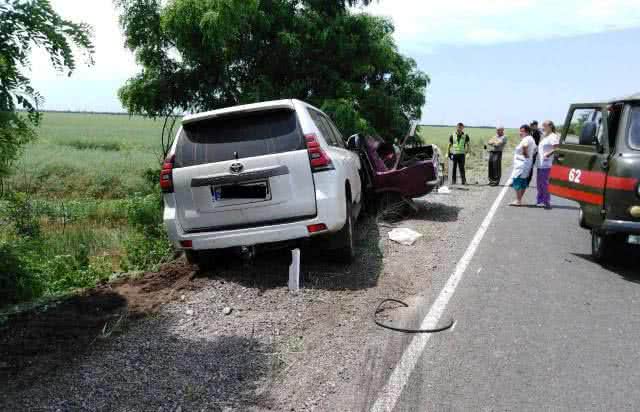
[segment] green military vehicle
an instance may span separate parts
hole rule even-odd
[[[592,254],[597,261],[603,262],[610,258],[613,251],[624,242],[640,245],[640,94],[630,96],[602,103],[576,104],[571,106],[562,132],[561,143],[556,153],[551,173],[550,192],[557,196],[576,201],[580,204],[580,226],[592,232]]]

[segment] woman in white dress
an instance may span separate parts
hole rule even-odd
[[[528,178],[533,166],[533,158],[536,152],[537,148],[535,141],[531,135],[531,131],[529,126],[525,124],[521,126],[519,132],[521,140],[515,150],[513,164],[513,171],[510,180],[510,184],[516,192],[516,200],[509,205],[513,206],[522,206],[522,199],[528,186]]]
[[[541,140],[538,148],[539,152],[537,159],[537,205],[546,209],[551,209],[551,198],[548,187],[549,186],[550,172],[553,162],[553,155],[559,144],[559,137],[556,131],[556,127],[552,121],[548,120],[543,123],[544,136]]]

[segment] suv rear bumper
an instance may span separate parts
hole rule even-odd
[[[243,229],[196,233],[179,233],[178,231],[171,233],[173,229],[169,229],[170,237],[175,247],[182,248],[180,242],[186,240],[192,241],[192,249],[197,250],[219,249],[242,246],[252,246],[267,243],[275,243],[311,237],[306,226],[322,223],[326,223],[317,218],[291,223],[248,228]],[[171,226],[175,227],[175,222],[173,225],[167,222],[167,227]],[[319,232],[319,234],[327,232]]]
[[[176,249],[184,249],[180,242],[185,241],[191,241],[193,250],[221,249],[234,247],[259,245],[269,243],[276,243],[309,238],[337,232],[344,226],[346,219],[346,201],[344,191],[339,190],[340,186],[334,184],[335,178],[327,172],[316,175],[316,198],[317,212],[316,216],[289,222],[269,223],[267,222],[251,227],[192,232],[186,232],[181,226],[176,214],[175,199],[171,193],[164,196],[165,206],[163,219],[170,240]],[[308,226],[322,224],[326,225],[327,230],[309,234]]]
[[[640,234],[640,222],[635,222],[619,220],[605,220],[602,226],[602,230],[605,232],[612,233],[639,234]]]

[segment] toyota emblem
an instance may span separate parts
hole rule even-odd
[[[240,163],[233,163],[230,167],[230,172],[234,174],[238,174],[242,172],[244,168],[244,166]]]

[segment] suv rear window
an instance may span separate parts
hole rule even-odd
[[[233,160],[236,152],[239,159],[304,149],[304,140],[298,124],[295,111],[287,110],[271,110],[204,120],[184,125],[176,149],[176,166],[184,167],[223,161]]]
[[[629,131],[629,144],[632,149],[636,150],[640,150],[640,106],[636,106],[632,108],[631,115]]]

